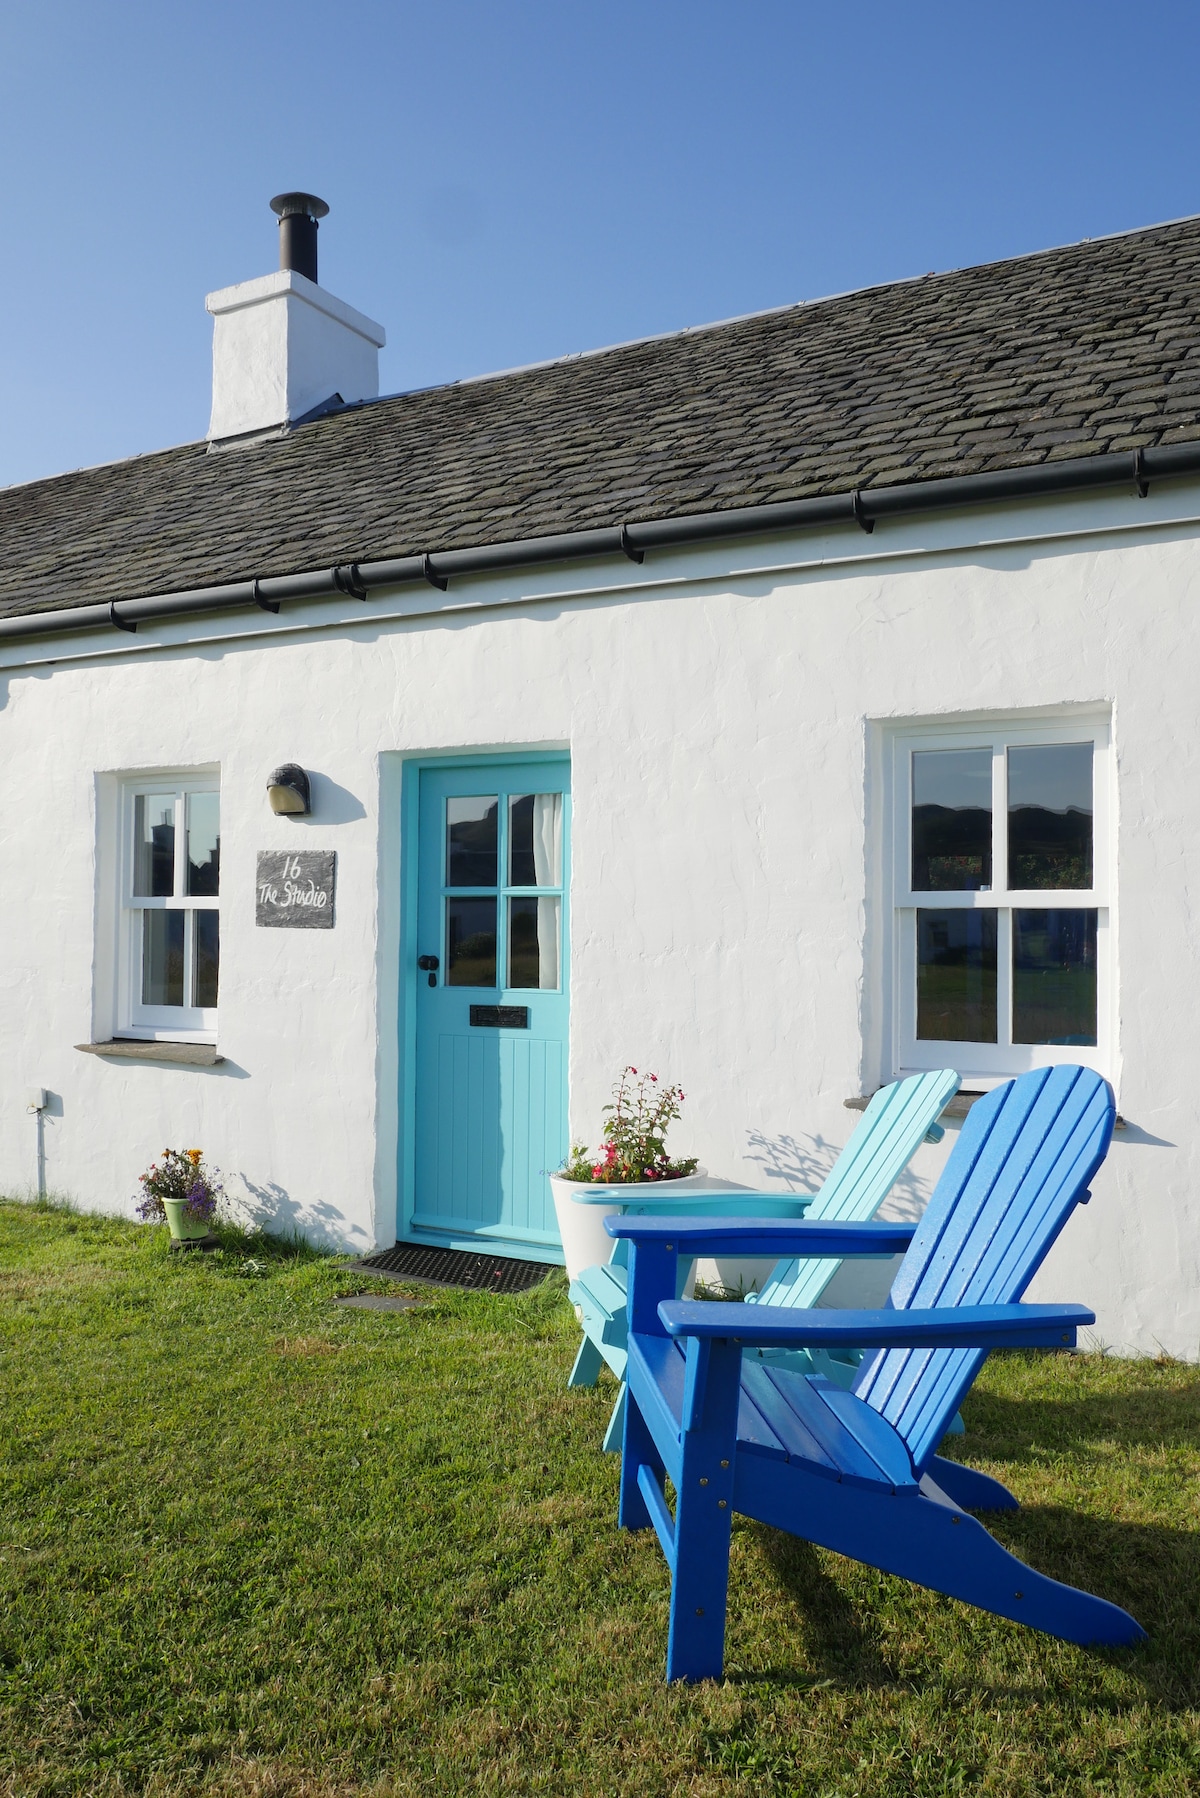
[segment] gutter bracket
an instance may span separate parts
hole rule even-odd
[[[623,523],[619,530],[619,546],[622,553],[635,563],[642,564],[645,560],[645,552],[636,548],[630,540],[627,525]]]
[[[331,578],[336,589],[350,597],[363,601],[368,598],[368,593],[359,576],[358,563],[336,567],[331,570]]]
[[[1133,483],[1138,496],[1144,498],[1148,496],[1149,490],[1149,483],[1145,471],[1143,449],[1139,446],[1132,451],[1133,474]]]
[[[875,527],[875,521],[866,515],[860,491],[856,488],[851,493],[850,498],[854,519],[861,529],[868,534],[872,533]]]
[[[433,569],[431,557],[427,552],[422,557],[422,577],[427,583],[441,591],[447,591],[449,582],[447,578],[437,575]]]
[[[259,579],[255,578],[252,584],[252,593],[253,603],[261,609],[269,613],[278,614],[280,610],[280,603],[271,601],[262,596]]]
[[[110,622],[113,626],[132,634],[136,633],[137,627],[136,623],[125,619],[119,615],[116,609],[116,601],[111,601],[109,609]]]

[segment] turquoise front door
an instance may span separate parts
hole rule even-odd
[[[562,760],[498,760],[422,769],[419,776],[417,925],[411,976],[416,982],[414,1153],[411,1231],[418,1236],[545,1259],[561,1260],[547,1178],[566,1156],[567,1140],[569,762]]]

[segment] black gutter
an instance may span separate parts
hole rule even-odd
[[[847,523],[871,532],[878,521],[945,510],[1123,487],[1145,497],[1150,482],[1200,473],[1200,442],[1189,442],[896,486],[858,489],[842,494],[563,533],[555,535],[258,579],[170,594],[140,597],[0,619],[0,640],[106,626],[131,631],[142,621],[246,607],[277,611],[281,603],[343,594],[366,598],[372,589],[425,582],[443,590],[454,578],[552,562],[621,555],[640,563],[648,551],[773,532],[794,532]]]

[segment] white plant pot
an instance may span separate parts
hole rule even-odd
[[[554,1174],[549,1177],[568,1278],[573,1282],[586,1267],[609,1262],[615,1243],[604,1229],[603,1218],[620,1214],[637,1203],[639,1197],[652,1197],[661,1201],[667,1192],[673,1193],[724,1185],[699,1172],[673,1181],[606,1185],[571,1181]],[[575,1195],[586,1192],[590,1198],[599,1191],[612,1198],[610,1204],[580,1202]]]

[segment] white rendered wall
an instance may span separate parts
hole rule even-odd
[[[1112,704],[1120,823],[1119,1107],[1130,1124],[1036,1284],[1036,1297],[1083,1300],[1099,1311],[1098,1337],[1115,1348],[1200,1352],[1200,970],[1195,949],[1200,839],[1193,722],[1200,682],[1197,525],[1155,530],[1153,503],[1121,500],[928,526],[771,544],[457,584],[452,592],[295,609],[293,616],[211,619],[4,649],[0,656],[1,1044],[10,1078],[0,1108],[0,1190],[29,1190],[36,1177],[36,1130],[21,1091],[40,1084],[55,1096],[45,1124],[47,1183],[92,1208],[129,1212],[137,1174],[164,1145],[202,1146],[268,1218],[355,1250],[395,1240],[401,763],[420,754],[567,745],[573,762],[571,1113],[573,1134],[593,1141],[614,1073],[630,1061],[682,1082],[689,1099],[674,1144],[732,1180],[815,1183],[856,1122],[842,1101],[885,1078],[870,944],[883,927],[871,910],[871,721],[967,711]],[[220,1065],[212,1070],[103,1061],[72,1046],[111,1032],[112,1016],[97,1015],[97,904],[110,878],[96,863],[98,772],[213,764],[221,766],[223,843]],[[255,852],[284,846],[338,850],[337,925],[328,933],[254,928]],[[265,776],[284,759],[314,772],[314,818],[296,823],[268,812]],[[922,1150],[895,1203],[919,1204],[948,1147]],[[1149,527],[1130,536],[1085,534],[1105,517]],[[1026,530],[1030,541],[971,549],[970,537]],[[1036,542],[1052,526],[1086,533]],[[770,573],[789,560],[828,565]]]

